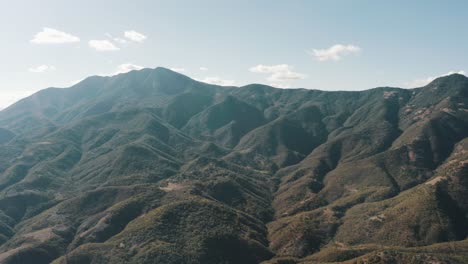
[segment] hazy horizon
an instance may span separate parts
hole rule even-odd
[[[240,86],[252,83],[260,83],[280,88],[301,88],[327,90],[363,90],[381,86],[408,87],[422,86],[437,77],[451,73],[466,74],[468,57],[464,50],[468,43],[468,37],[457,28],[468,22],[464,12],[468,7],[465,1],[414,1],[410,3],[403,1],[384,2],[366,1],[303,1],[276,3],[265,1],[238,1],[234,3],[211,1],[193,2],[175,1],[168,2],[158,1],[98,1],[65,2],[56,0],[37,2],[23,1],[7,2],[0,12],[0,20],[6,25],[16,25],[2,30],[6,40],[0,54],[4,61],[0,69],[1,109],[22,98],[47,87],[68,87],[91,75],[108,75],[144,68],[166,67],[198,80],[215,84]]]
[[[378,264],[468,263],[468,37],[466,33],[468,0],[377,1],[373,0],[219,1],[155,0],[1,1],[0,20],[3,24],[0,77],[0,264],[278,264],[361,263]]]

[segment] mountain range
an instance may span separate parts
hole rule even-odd
[[[468,77],[458,74],[438,78],[426,86],[413,89],[381,87],[363,91],[326,91],[302,89],[280,89],[258,84],[236,87],[224,87],[203,83],[164,68],[138,70],[110,77],[90,77],[68,89],[48,88],[24,99],[0,112],[0,263],[74,264],[121,263],[240,263],[293,264],[343,262],[348,263],[468,263]]]

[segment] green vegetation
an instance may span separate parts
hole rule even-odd
[[[355,92],[329,92],[300,89],[277,89],[262,85],[250,85],[243,87],[222,87],[201,83],[166,69],[158,68],[131,72],[111,77],[91,77],[69,89],[46,89],[0,112],[0,263],[91,263],[267,263],[274,264],[325,263],[468,263],[468,77],[453,75],[437,79],[427,86],[411,90],[387,87]]]

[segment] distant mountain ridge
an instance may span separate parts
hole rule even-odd
[[[468,261],[468,202],[468,181],[468,77],[456,74],[439,78],[424,87],[412,89],[385,87],[356,92],[282,89],[256,84],[239,87],[224,87],[202,83],[164,67],[130,72],[111,77],[90,77],[68,89],[49,88],[22,100],[0,112],[0,263],[316,263],[331,262],[368,263],[424,263],[429,261],[445,263],[462,263]]]

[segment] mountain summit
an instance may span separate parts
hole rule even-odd
[[[468,78],[458,74],[439,78],[424,87],[413,89],[387,87],[355,92],[284,89],[255,84],[242,87],[223,87],[203,83],[164,68],[137,70],[110,77],[90,77],[68,89],[48,88],[22,100],[0,112],[0,263],[246,263],[312,263],[335,262],[364,263],[459,263],[468,259]]]

